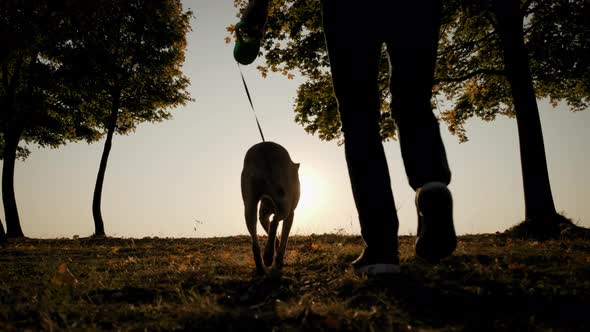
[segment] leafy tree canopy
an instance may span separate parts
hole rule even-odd
[[[467,140],[464,125],[467,119],[475,116],[488,121],[493,120],[498,115],[514,116],[509,87],[505,77],[499,38],[495,30],[495,23],[488,7],[488,0],[450,0],[444,2],[443,19],[435,79],[433,102],[452,133],[456,134],[462,142]],[[340,138],[340,126],[331,84],[328,59],[321,28],[320,1],[310,0],[271,0],[271,5],[266,37],[261,50],[266,63],[258,68],[264,77],[269,72],[279,72],[290,77],[297,72],[307,79],[298,89],[294,107],[296,122],[302,125],[308,133],[317,134],[321,140],[331,140]],[[525,20],[525,38],[537,96],[549,98],[555,106],[558,101],[566,102],[574,112],[588,108],[590,92],[589,64],[590,54],[590,30],[588,22],[589,3],[583,0],[559,1],[526,0],[522,2],[522,13]],[[387,62],[383,58],[379,83],[382,94],[382,135],[384,139],[393,138],[395,132],[390,115],[387,90]],[[234,0],[235,5],[241,12],[248,2],[244,0]]]
[[[112,99],[116,95],[119,101],[116,130],[119,134],[126,134],[135,129],[137,124],[146,121],[151,122],[169,119],[170,115],[166,108],[186,103],[191,98],[186,90],[189,84],[188,78],[181,72],[186,44],[186,33],[190,29],[189,22],[192,12],[183,12],[180,2],[171,0],[147,1],[138,0],[128,1],[101,0],[89,2],[73,2],[75,16],[72,20],[73,38],[62,45],[64,56],[70,66],[67,71],[68,77],[79,85],[84,87],[82,108],[94,119],[95,125],[105,130],[111,113]]]
[[[68,141],[82,139],[93,140],[98,138],[98,134],[86,125],[69,97],[75,94],[74,87],[65,86],[60,79],[59,70],[62,64],[54,59],[55,47],[65,39],[63,8],[59,1],[35,1],[13,0],[0,3],[0,42],[3,46],[0,50],[0,125],[2,129],[0,133],[0,157],[4,156],[5,135],[19,135],[18,140],[36,144],[42,147],[56,147]],[[25,148],[19,147],[16,155],[24,159],[30,152]]]

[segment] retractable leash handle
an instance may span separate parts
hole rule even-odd
[[[241,76],[241,77],[246,93],[247,96],[253,112],[256,122],[262,141],[263,142],[265,142],[265,140],[261,126],[256,113],[255,110],[249,90],[243,74],[240,66],[239,61],[237,65]]]
[[[233,52],[233,56],[237,62],[243,65],[249,65],[255,60],[258,55],[262,37],[258,29],[248,26],[245,22],[241,21],[236,24],[236,37],[237,37]]]
[[[244,65],[249,65],[255,60],[258,55],[262,39],[265,33],[265,27],[269,9],[269,0],[250,0],[244,12],[241,20],[236,25],[236,41],[233,54],[237,62]]]

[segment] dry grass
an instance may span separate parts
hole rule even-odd
[[[0,330],[189,330],[204,329],[225,330],[496,330],[590,330],[590,240],[564,240],[540,242],[514,240],[498,235],[461,236],[456,254],[436,266],[414,259],[412,237],[401,237],[402,274],[390,279],[365,279],[354,276],[348,265],[360,251],[363,242],[359,237],[323,235],[291,238],[283,274],[256,278],[248,237],[201,239],[23,240],[0,250]]]

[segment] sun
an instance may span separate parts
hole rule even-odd
[[[325,186],[320,176],[315,173],[313,169],[305,169],[301,168],[299,177],[300,179],[301,193],[299,203],[298,202],[296,215],[300,216],[304,219],[307,219],[317,213],[317,211],[320,207],[321,198],[325,190]]]

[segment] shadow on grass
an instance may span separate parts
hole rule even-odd
[[[354,276],[349,265],[363,246],[359,237],[327,236],[293,237],[289,247],[286,265],[281,274],[257,277],[254,272],[249,239],[245,237],[210,239],[152,239],[50,240],[17,242],[0,252],[0,330],[187,330],[233,331],[238,330],[408,330],[412,329],[457,330],[590,330],[590,321],[586,312],[590,305],[590,244],[587,240],[523,241],[496,235],[461,236],[456,254],[437,265],[430,265],[413,257],[413,237],[400,237],[402,272],[395,277],[365,279]],[[52,279],[63,262],[77,282],[56,285]]]
[[[354,307],[372,306],[378,298],[370,297],[377,290],[381,290],[409,320],[421,325],[437,327],[454,326],[475,330],[496,329],[525,330],[537,326],[577,329],[588,326],[588,320],[584,313],[589,303],[588,299],[572,295],[563,295],[531,294],[499,282],[484,279],[466,281],[472,277],[472,272],[466,271],[455,274],[454,278],[436,281],[427,279],[417,271],[405,271],[396,278],[367,280],[365,284],[353,290],[348,290],[343,293],[342,299],[352,298]]]

